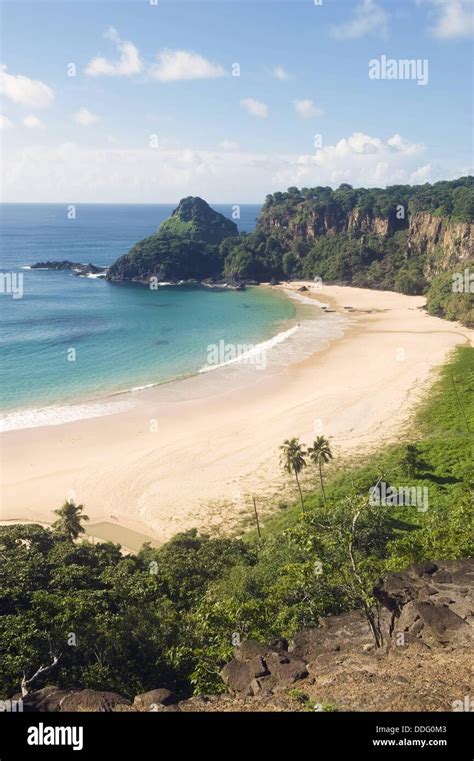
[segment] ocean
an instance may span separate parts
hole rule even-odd
[[[2,326],[0,358],[1,407],[4,429],[21,428],[108,413],[104,400],[113,400],[117,394],[193,375],[209,369],[209,346],[264,345],[268,351],[275,349],[273,360],[283,362],[282,345],[294,353],[296,344],[290,340],[299,331],[299,352],[311,337],[314,351],[314,327],[323,337],[322,324],[315,319],[315,309],[290,300],[279,291],[255,287],[240,291],[227,291],[196,287],[160,287],[156,292],[139,285],[109,283],[100,279],[77,277],[69,271],[29,270],[32,263],[49,260],[63,260],[107,266],[139,240],[155,232],[160,222],[169,216],[175,205],[77,205],[75,219],[69,219],[67,204],[1,204],[0,209],[1,239],[1,271],[14,277],[23,276],[23,297],[14,299],[12,292],[0,294]],[[241,205],[240,231],[252,231],[259,212],[259,205]],[[217,205],[213,207],[230,218],[231,206]],[[229,365],[227,355],[218,364]]]

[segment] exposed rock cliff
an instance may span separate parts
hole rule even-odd
[[[316,208],[309,202],[305,201],[293,207],[291,213],[278,206],[270,206],[263,209],[258,222],[257,229],[267,235],[272,235],[289,248],[298,239],[304,243],[310,243],[320,236],[335,234],[347,234],[356,238],[366,235],[375,235],[385,239],[402,230],[407,230],[407,254],[425,255],[424,275],[429,279],[440,272],[451,271],[455,268],[474,258],[474,224],[467,222],[458,222],[426,212],[407,213],[399,219],[395,210],[386,217],[377,216],[368,211],[356,208],[344,214],[328,207]]]

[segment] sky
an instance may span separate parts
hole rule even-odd
[[[3,202],[128,203],[173,203],[188,195],[200,195],[211,203],[262,203],[266,194],[292,186],[339,185],[382,187],[400,183],[420,184],[472,173],[472,69],[474,0],[185,0],[59,0],[35,2],[0,0],[2,22],[0,71]]]

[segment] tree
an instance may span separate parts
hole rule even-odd
[[[298,476],[306,465],[305,457],[306,453],[298,438],[293,438],[289,440],[285,440],[282,446],[280,446],[281,453],[281,463],[284,469],[289,473],[294,473],[299,491],[302,511],[304,514],[304,507],[303,496]]]
[[[313,443],[313,446],[308,449],[308,456],[313,463],[318,466],[321,486],[324,502],[326,502],[326,497],[324,487],[322,469],[322,465],[328,463],[333,457],[328,440],[323,436],[318,436]]]
[[[60,517],[53,523],[53,528],[68,535],[72,541],[76,539],[82,534],[86,531],[81,524],[81,521],[88,521],[89,517],[81,512],[84,510],[83,505],[76,505],[74,500],[65,500],[62,507],[53,512]]]
[[[404,453],[400,462],[400,466],[403,472],[407,477],[414,478],[420,470],[430,468],[429,464],[422,459],[419,449],[415,444],[408,444],[405,448]]]

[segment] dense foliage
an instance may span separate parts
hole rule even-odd
[[[404,433],[404,441],[347,468],[330,459],[327,441],[321,436],[308,451],[306,466],[299,469],[304,501],[303,512],[295,485],[293,464],[289,471],[289,487],[295,490],[295,504],[279,505],[260,537],[252,534],[240,538],[209,538],[192,531],[179,535],[158,550],[145,545],[137,556],[122,556],[119,545],[73,541],[82,510],[62,508],[54,531],[35,525],[0,526],[0,698],[17,693],[23,672],[29,677],[54,654],[62,657],[47,678],[48,683],[116,690],[128,696],[160,686],[174,688],[180,695],[223,689],[218,673],[238,638],[292,636],[300,627],[315,625],[320,617],[370,603],[372,586],[384,569],[401,569],[416,561],[466,557],[473,554],[473,497],[472,432],[474,428],[474,351],[463,347],[444,369],[437,385],[415,418],[413,429]],[[392,485],[425,488],[429,498],[426,508],[371,505],[366,495],[381,476]],[[296,462],[298,440],[284,444],[285,462]],[[359,578],[356,582],[348,550],[350,540]],[[352,535],[355,513],[359,515],[356,534]],[[316,463],[324,463],[324,493],[322,472]]]
[[[371,216],[386,219],[395,217],[396,207],[401,205],[411,214],[423,211],[439,216],[443,216],[459,221],[471,221],[474,217],[474,177],[467,176],[451,181],[441,181],[433,184],[427,183],[419,186],[395,185],[384,188],[354,188],[345,182],[336,190],[326,186],[299,189],[293,186],[285,192],[277,192],[266,197],[264,209],[279,207],[279,211],[298,208],[299,216],[303,217],[308,208],[315,210],[327,210],[333,218],[341,220],[345,214],[356,209]],[[301,207],[306,201],[308,206]]]
[[[433,279],[427,292],[427,309],[429,313],[450,320],[458,320],[470,328],[474,328],[474,261],[470,268],[460,268],[460,272],[456,273],[445,272],[438,275]],[[463,282],[460,286],[459,277]],[[467,275],[463,274],[467,269]]]
[[[125,255],[119,258],[109,269],[107,277],[111,280],[123,280],[148,281],[150,277],[156,277],[158,281],[201,280],[214,276],[222,271],[223,261],[219,251],[219,245],[224,239],[238,235],[237,225],[213,209],[200,198],[187,197],[181,200],[171,216],[159,226],[157,233],[140,241]]]
[[[318,278],[325,282],[397,291],[408,294],[427,294],[433,313],[465,321],[471,299],[470,293],[464,298],[451,297],[447,293],[440,299],[440,286],[448,281],[440,279],[430,290],[431,273],[442,270],[443,250],[435,251],[435,232],[429,254],[424,232],[418,238],[410,227],[410,218],[421,211],[447,222],[472,222],[474,218],[474,177],[469,177],[418,186],[398,185],[385,188],[354,188],[344,183],[336,191],[329,187],[297,188],[267,196],[254,232],[238,234],[236,225],[210,208],[203,199],[190,197],[182,200],[169,219],[162,223],[157,233],[136,244],[129,253],[119,258],[108,271],[109,280],[131,280],[146,282],[153,276],[162,281],[199,280],[229,278],[237,281],[258,282],[300,278],[311,279]],[[455,251],[459,251],[460,241],[454,240]],[[458,258],[466,264],[464,251]]]

